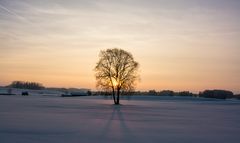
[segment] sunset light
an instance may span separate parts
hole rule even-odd
[[[136,90],[144,91],[152,89],[160,90],[169,89],[176,91],[188,90],[196,93],[205,89],[226,89],[234,91],[236,93],[240,92],[240,57],[239,59],[240,47],[239,41],[240,33],[239,26],[240,20],[239,16],[240,10],[238,0],[223,1],[213,0],[209,1],[195,0],[161,0],[106,1],[108,0],[98,1],[75,1],[53,0],[48,1],[14,0],[1,0],[0,6],[0,86],[7,85],[16,80],[27,81],[34,81],[39,82],[48,87],[71,87],[96,89],[93,69],[95,65],[100,51],[110,48],[120,48],[132,53],[141,66],[140,74],[142,79],[137,85]]]
[[[0,0],[0,143],[240,143],[240,30],[240,0]]]
[[[113,86],[116,87],[120,84],[115,80],[111,80],[113,81]]]

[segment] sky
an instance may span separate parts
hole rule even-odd
[[[176,91],[183,91],[188,90],[193,92],[197,92],[207,89],[225,89],[230,90],[236,93],[240,93],[240,15],[240,0],[120,0],[40,0],[0,0],[0,85],[6,85],[16,80],[41,82],[44,86],[57,87],[66,87],[89,88],[95,90],[95,85],[94,68],[98,59],[99,51],[111,48],[120,48],[132,53],[135,59],[140,65],[139,71],[141,79],[137,85],[136,89],[141,91],[153,89],[158,90],[168,89]]]

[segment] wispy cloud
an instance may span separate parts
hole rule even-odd
[[[2,9],[11,15],[16,17],[17,18],[26,22],[31,23],[28,19],[23,16],[22,16],[18,14],[12,10],[6,7],[1,4],[0,5],[1,10]]]
[[[240,0],[213,0],[209,1],[197,0],[124,0],[119,1],[115,0],[93,0],[89,1],[85,0],[0,0],[0,54],[4,55],[7,59],[0,61],[8,65],[7,61],[22,61],[22,65],[18,65],[12,62],[12,66],[15,71],[14,66],[23,67],[29,61],[34,61],[37,56],[39,64],[53,63],[48,68],[54,72],[54,65],[62,65],[71,66],[71,62],[75,61],[79,62],[84,70],[75,69],[87,73],[91,73],[91,63],[95,64],[95,59],[97,54],[101,48],[119,47],[128,50],[139,57],[145,57],[138,59],[144,70],[142,77],[146,84],[156,86],[150,88],[158,88],[157,83],[165,78],[167,83],[180,83],[188,85],[187,83],[192,83],[201,77],[206,76],[201,70],[210,71],[209,76],[209,80],[213,76],[218,79],[215,73],[219,73],[219,77],[232,78],[228,76],[232,74],[238,77],[240,76],[234,72],[239,71],[240,58],[238,58],[240,33],[239,26]],[[194,80],[189,78],[185,82],[178,80],[182,77],[181,73],[184,75],[193,75]],[[1,66],[1,71],[4,67],[6,72],[0,72],[2,78],[8,71],[8,67]],[[158,76],[152,77],[153,81],[151,79],[151,71],[156,71]],[[239,79],[235,78],[231,83],[240,83]],[[202,81],[201,85],[206,85],[214,80],[206,82]],[[168,75],[164,75],[159,72],[165,70]],[[178,68],[180,64],[186,68]],[[28,59],[20,57],[26,55]],[[200,68],[198,69],[191,65],[195,65]],[[68,68],[64,68],[60,70],[68,70]],[[87,77],[89,82],[91,77]],[[87,60],[90,64],[86,65]],[[31,69],[31,64],[28,65]]]

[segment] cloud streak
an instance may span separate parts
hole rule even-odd
[[[4,2],[0,1],[1,16],[0,23],[0,53],[5,57],[0,64],[1,69],[0,76],[6,77],[3,81],[4,83],[9,82],[15,78],[23,78],[36,79],[40,73],[43,77],[40,80],[47,78],[43,81],[50,85],[64,84],[68,76],[69,70],[79,77],[77,82],[82,82],[90,88],[94,88],[94,84],[89,84],[89,80],[94,82],[92,70],[96,61],[99,50],[109,48],[116,47],[123,48],[131,52],[141,64],[142,72],[142,82],[139,88],[144,89],[153,88],[157,89],[172,88],[179,90],[186,87],[196,91],[206,88],[225,88],[237,90],[240,82],[239,75],[240,65],[240,60],[237,53],[240,53],[239,44],[240,31],[239,26],[240,20],[239,16],[240,2],[232,0],[227,1],[221,0],[201,1],[203,0],[131,0],[115,1],[103,0],[99,1],[53,0],[34,1],[30,0],[13,0]],[[46,79],[54,73],[58,73],[65,79],[48,81]],[[40,70],[36,69],[36,65],[44,65],[46,70],[43,75]],[[20,64],[13,61],[21,61]],[[229,79],[229,83],[223,83]],[[80,85],[70,85],[73,86],[82,86]],[[17,76],[14,72],[18,72]]]
[[[12,10],[11,10],[8,8],[0,4],[0,8],[2,9],[11,15],[15,16],[17,18],[26,22],[31,23],[28,19],[18,14]]]

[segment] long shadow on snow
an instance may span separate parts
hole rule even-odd
[[[110,105],[112,109],[112,113],[109,119],[103,129],[102,133],[100,137],[102,139],[116,139],[120,141],[124,141],[124,139],[126,139],[131,142],[133,139],[134,141],[134,136],[127,123],[126,122],[124,114],[124,112],[122,112],[122,108],[124,108],[124,105]]]

